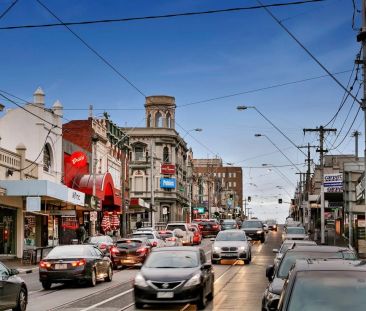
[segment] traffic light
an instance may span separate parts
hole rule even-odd
[[[248,200],[246,201],[251,202],[251,196],[248,196]]]
[[[278,198],[278,203],[281,204],[282,204],[282,198],[280,198],[279,200]]]

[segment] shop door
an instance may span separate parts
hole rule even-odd
[[[15,249],[16,231],[15,233],[16,227],[16,210],[7,208],[0,207],[0,254],[5,255],[15,255],[16,253]]]

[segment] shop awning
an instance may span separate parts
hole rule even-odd
[[[142,198],[131,198],[130,201],[128,212],[129,213],[141,213],[143,212],[150,211],[150,207],[149,203],[145,202]]]

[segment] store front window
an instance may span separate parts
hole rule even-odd
[[[16,211],[17,210],[3,207],[0,207],[0,255],[16,255]]]

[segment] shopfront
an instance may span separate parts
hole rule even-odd
[[[0,255],[12,255],[12,256],[16,255],[16,230],[17,210],[13,208],[2,206],[0,206]]]

